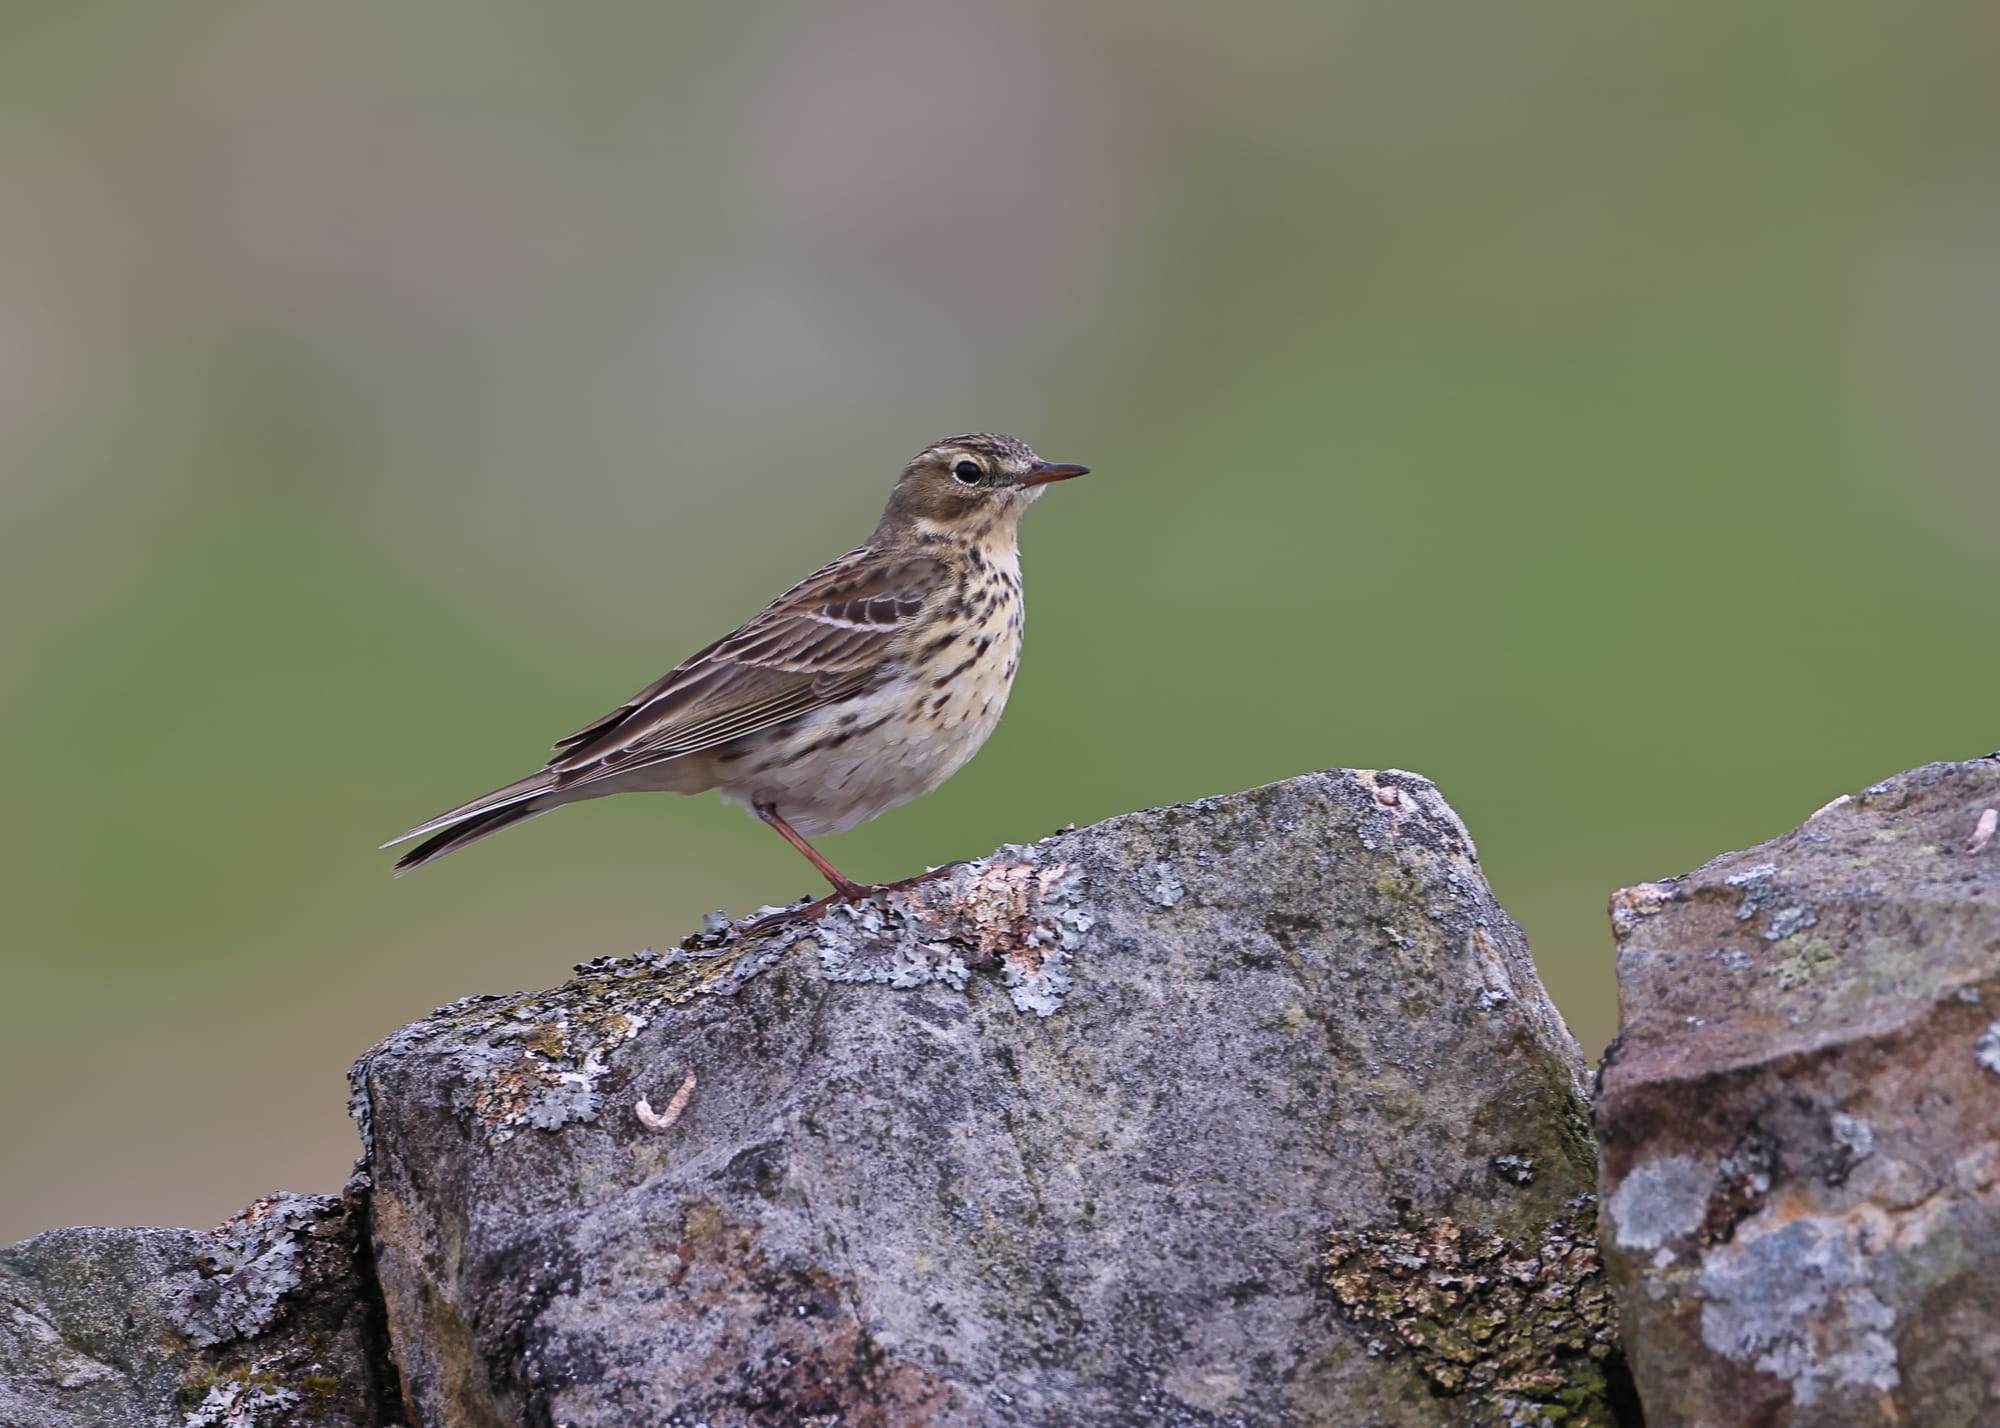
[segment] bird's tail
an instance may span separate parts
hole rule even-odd
[[[553,789],[557,777],[546,769],[451,810],[425,822],[383,845],[386,849],[420,836],[425,839],[402,855],[393,866],[397,876],[497,832],[545,812],[561,801],[543,798]]]

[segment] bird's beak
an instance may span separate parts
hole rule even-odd
[[[1020,478],[1017,484],[1026,487],[1033,487],[1077,477],[1089,473],[1090,468],[1080,465],[1039,462]]]

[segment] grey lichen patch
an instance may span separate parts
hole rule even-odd
[[[500,1015],[562,1004],[586,1021],[606,1022],[623,1014],[648,1022],[664,1008],[686,1005],[700,997],[733,995],[752,979],[776,965],[788,949],[803,937],[811,924],[803,920],[780,925],[762,936],[746,936],[744,927],[730,922],[723,913],[710,913],[700,931],[685,938],[679,946],[662,951],[647,948],[630,957],[603,956],[575,965],[576,977],[551,993],[490,1000],[481,1010],[486,1024]],[[770,908],[762,913],[784,913],[785,909]],[[474,1023],[469,1029],[479,1033],[485,1027]],[[458,1018],[458,1026],[467,1027],[466,1018]]]
[[[1817,924],[1817,916],[1810,908],[1794,903],[1781,908],[1774,912],[1769,920],[1769,925],[1763,935],[1766,941],[1776,942],[1790,937]]]
[[[1703,1264],[1696,1287],[1703,1302],[1701,1320],[1702,1340],[1711,1350],[1787,1381],[1795,1403],[1808,1406],[1828,1390],[1889,1392],[1901,1383],[1897,1351],[1887,1332],[1894,1327],[1895,1313],[1871,1288],[1872,1275],[1860,1237],[1839,1223],[1799,1219],[1771,1224],[1751,1220],[1730,1243],[1712,1250]]]
[[[454,1092],[454,1103],[475,1118],[496,1142],[507,1140],[522,1126],[551,1131],[572,1121],[591,1121],[598,1112],[597,1083],[607,1070],[606,1054],[641,1031],[648,1018],[632,1011],[617,1011],[601,1016],[581,1015],[562,1005],[547,1008],[531,1005],[515,1007],[507,1018],[490,1027],[482,1038],[464,1043],[464,1056],[478,1065]]]
[[[905,892],[834,910],[813,932],[822,973],[830,980],[875,982],[909,988],[937,981],[962,989],[974,967],[998,966],[1016,1009],[1052,1016],[1072,984],[1069,961],[1094,921],[1082,904],[1081,873],[1063,861],[1043,865],[1035,848],[1008,848],[995,857],[958,867],[950,876]]]
[[[1394,1229],[1335,1231],[1325,1258],[1331,1289],[1348,1318],[1370,1337],[1371,1354],[1404,1355],[1436,1394],[1471,1397],[1504,1411],[1503,1420],[1566,1425],[1570,1428],[1611,1423],[1604,1366],[1616,1346],[1615,1309],[1603,1274],[1586,1197],[1576,1220],[1547,1222],[1530,1242],[1462,1227],[1447,1217]]]
[[[1144,866],[1135,876],[1143,894],[1154,905],[1165,908],[1173,907],[1181,901],[1185,890],[1178,872],[1170,862],[1158,861]]]
[[[1636,1166],[1622,1182],[1605,1207],[1614,1226],[1615,1244],[1627,1250],[1657,1249],[1670,1239],[1688,1238],[1704,1225],[1716,1172],[1685,1155],[1671,1155]]]
[[[1869,1158],[1874,1152],[1876,1138],[1872,1124],[1864,1118],[1837,1111],[1829,1115],[1830,1136],[1844,1153],[1846,1163],[1849,1167]]]
[[[1783,880],[1796,875],[1793,869],[1782,871],[1772,863],[1761,863],[1729,875],[1724,881],[1725,886],[1740,893],[1741,901],[1734,914],[1738,922],[1750,922],[1768,913],[1763,939],[1778,943],[1816,925],[1818,915],[1798,897],[1783,886]]]
[[[200,1403],[184,1415],[183,1428],[270,1428],[295,1422],[292,1411],[303,1402],[301,1394],[279,1384],[244,1378],[236,1378],[211,1385]]]
[[[1751,920],[1773,902],[1778,895],[1775,883],[1777,869],[1774,864],[1764,863],[1742,870],[1725,878],[1726,886],[1742,890],[1743,896],[1741,904],[1735,914],[1738,921]]]
[[[503,997],[469,997],[435,1010],[429,1019],[401,1029],[353,1067],[350,1109],[360,1130],[365,1151],[372,1150],[373,1135],[369,1073],[372,1063],[426,1046],[440,1047],[451,1066],[452,1105],[483,1128],[492,1143],[506,1142],[523,1128],[553,1130],[569,1123],[594,1119],[601,1112],[597,1084],[609,1069],[608,1058],[641,1031],[660,1011],[706,995],[728,995],[777,962],[804,927],[765,939],[740,938],[730,930],[710,928],[665,953],[648,949],[630,957],[601,957],[576,965],[577,977],[552,991]]]
[[[776,964],[784,951],[802,935],[803,927],[790,927],[763,941],[738,941],[726,924],[721,936],[707,929],[679,947],[662,952],[642,951],[635,960],[642,968],[651,962],[650,980],[655,984],[640,998],[648,1002],[648,1015],[662,1007],[684,1005],[699,996],[733,996],[748,981]]]
[[[258,1202],[219,1230],[213,1238],[214,1249],[197,1257],[196,1268],[170,1277],[164,1290],[165,1316],[169,1323],[202,1348],[258,1335],[271,1325],[285,1296],[298,1289],[303,1281],[300,1261],[306,1236],[332,1203],[320,1197],[282,1194]]]
[[[835,909],[813,931],[821,973],[828,981],[878,983],[904,990],[936,982],[962,991],[971,975],[962,949],[926,920],[914,919],[907,904],[884,905],[872,902]]]
[[[1018,1010],[1048,1017],[1060,1009],[1063,1000],[1074,984],[1068,968],[1071,948],[1057,945],[1040,956],[1009,957],[1003,965],[1003,976],[1011,1000]]]
[[[2000,1020],[1996,1020],[1988,1026],[1975,1042],[1974,1050],[1976,1062],[1986,1071],[2000,1075]],[[1976,988],[1973,1000],[1977,1001]]]

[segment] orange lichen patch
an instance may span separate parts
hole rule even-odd
[[[1028,977],[1040,971],[1045,955],[1056,943],[1041,925],[1040,905],[1070,871],[1067,863],[1049,865],[990,863],[981,868],[966,887],[945,883],[950,895],[943,907],[924,909],[948,935],[971,950],[971,961],[1007,960]]]
[[[472,1112],[484,1126],[496,1130],[510,1128],[525,1120],[529,1105],[539,1092],[559,1084],[548,1070],[535,1060],[531,1052],[523,1049],[519,1067],[491,1069],[473,1092]]]
[[[1644,882],[1619,890],[1609,899],[1609,909],[1615,937],[1622,939],[1632,932],[1640,920],[1657,914],[1676,898],[1677,890],[1672,883]]]
[[[966,887],[954,886],[947,924],[954,939],[972,948],[974,961],[999,960],[1015,1006],[1046,1016],[1054,1013],[1071,984],[1066,964],[1090,924],[1089,915],[1070,905],[1077,882],[1076,872],[1069,863],[991,863],[983,867]]]

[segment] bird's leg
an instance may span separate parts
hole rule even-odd
[[[820,918],[836,903],[858,901],[878,892],[905,890],[949,874],[958,864],[951,864],[891,883],[875,885],[860,884],[845,876],[779,815],[773,804],[753,804],[753,811],[811,862],[836,890],[833,894],[798,907],[770,915],[742,927],[739,935],[756,937],[787,924]]]
[[[845,900],[855,901],[865,898],[873,891],[872,887],[854,882],[835,867],[780,816],[774,805],[760,803],[753,806],[758,817],[774,829],[811,862]]]

